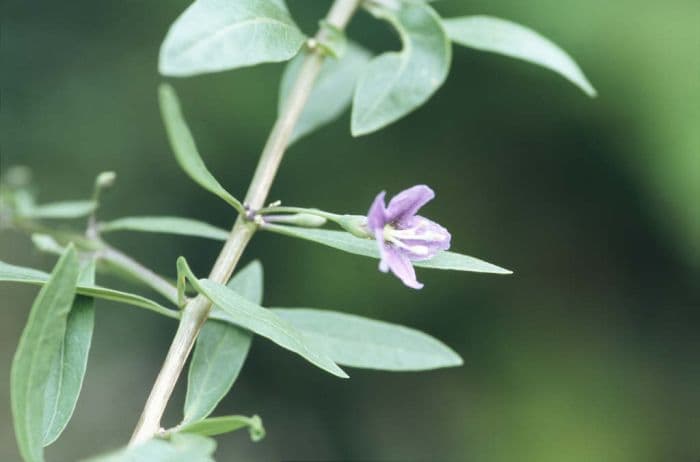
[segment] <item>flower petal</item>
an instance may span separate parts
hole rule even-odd
[[[386,210],[386,217],[388,222],[397,222],[401,223],[413,217],[421,207],[434,198],[435,194],[431,188],[426,185],[416,185],[399,193],[392,198]]]
[[[377,195],[369,210],[367,220],[367,225],[370,231],[376,235],[376,231],[383,229],[387,222],[386,216],[385,199],[385,191],[383,191]],[[383,242],[383,238],[377,236],[377,239],[380,243]]]
[[[417,281],[415,271],[408,257],[396,247],[388,246],[384,246],[384,250],[380,264],[380,269],[388,267],[406,286],[416,289],[421,289],[424,285]]]
[[[407,246],[409,251],[412,246],[426,246],[429,252],[421,254],[411,253],[407,256],[412,260],[416,261],[429,259],[433,257],[440,251],[449,250],[451,243],[451,236],[448,230],[435,222],[424,217],[416,215],[408,221],[407,226],[404,231],[399,232],[402,237],[401,241]]]
[[[375,232],[375,239],[377,242],[378,247],[380,256],[379,270],[385,273],[389,271],[389,266],[387,262],[387,252],[388,244],[386,244],[383,238],[383,230],[378,228]]]

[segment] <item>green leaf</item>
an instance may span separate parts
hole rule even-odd
[[[326,59],[302,113],[295,127],[290,144],[319,128],[339,118],[350,105],[355,85],[359,76],[370,60],[371,54],[359,45],[349,42],[341,58],[336,59],[330,58]],[[278,109],[278,113],[281,113],[288,99],[291,89],[307,53],[301,53],[287,64],[281,82]]]
[[[216,443],[213,439],[194,434],[183,434],[175,433],[169,436],[169,440],[157,439],[152,439],[132,447],[128,447],[108,454],[88,459],[84,462],[214,462],[212,456],[216,447]]]
[[[224,320],[267,338],[282,347],[298,354],[316,366],[332,374],[342,378],[349,377],[326,354],[307,342],[301,333],[297,330],[287,321],[281,318],[269,310],[247,300],[232,290],[216,282],[205,279],[190,281],[198,291],[212,301],[220,310],[211,314],[212,318]]]
[[[83,295],[124,303],[147,309],[172,318],[179,318],[179,313],[173,310],[167,308],[153,301],[142,296],[99,286],[79,283],[77,287],[77,293]],[[0,261],[0,281],[28,283],[38,285],[43,285],[48,281],[49,277],[47,273],[37,270],[8,264]]]
[[[56,440],[65,428],[73,413],[79,396],[86,370],[94,325],[94,298],[81,295],[77,295],[74,300],[67,321],[65,333],[60,350],[54,358],[46,387],[43,426],[43,445],[48,446]],[[86,284],[93,284],[95,277],[95,260],[90,260],[81,271],[79,282]]]
[[[139,295],[98,286],[78,285],[77,292],[83,295],[91,296],[102,299],[127,304],[138,307],[147,309],[156,313],[175,319],[179,319],[179,313],[163,306],[154,301]]]
[[[528,28],[506,20],[487,16],[465,16],[467,17],[452,18],[443,20],[443,24],[450,38],[454,43],[484,51],[496,53],[530,62],[547,68],[559,74],[577,86],[590,96],[595,97],[596,91],[573,59],[564,51],[551,41]]]
[[[183,422],[190,422],[197,421],[209,415],[232,387],[244,364],[252,339],[252,334],[248,331],[228,323],[216,320],[208,320],[198,337],[194,356],[189,367],[187,391]]]
[[[43,284],[47,282],[50,277],[48,273],[39,270],[8,264],[0,261],[0,281],[13,282],[24,282],[36,284]]]
[[[379,259],[379,253],[376,241],[369,239],[362,239],[342,231],[306,228],[300,228],[288,226],[266,224],[262,229],[272,231],[293,237],[312,241],[350,253]],[[512,274],[512,271],[500,267],[473,257],[449,251],[442,251],[430,260],[412,262],[414,266],[426,268],[500,274]]]
[[[186,9],[170,28],[160,50],[159,70],[162,75],[181,77],[226,70],[268,62],[286,61],[294,56],[305,41],[305,37],[295,24],[282,0],[239,0],[233,1],[211,0],[197,0]]]
[[[52,254],[61,255],[65,251],[65,247],[59,244],[52,236],[46,234],[36,233],[31,234],[31,239],[36,248],[41,251]]]
[[[228,237],[229,233],[228,231],[200,221],[187,218],[159,216],[144,216],[140,217],[127,217],[100,224],[100,229],[102,232],[125,231],[136,231],[158,233],[173,234],[206,238],[225,241]]]
[[[250,417],[235,415],[224,416],[209,418],[196,422],[187,424],[179,428],[177,432],[198,434],[204,436],[214,436],[232,432],[247,427],[249,431],[251,439],[256,442],[264,438],[265,432],[260,416],[254,415]]]
[[[67,244],[73,242],[80,251],[96,251],[102,249],[102,244],[98,242],[84,238],[82,235],[65,232],[55,231],[53,236],[39,233],[35,233],[31,234],[31,240],[38,250],[48,253],[61,256],[65,250]]]
[[[387,52],[373,59],[363,72],[356,87],[353,102],[351,131],[354,136],[364,135],[380,129],[406,115],[427,101],[446,79],[451,61],[451,44],[443,28],[439,17],[431,7],[425,3],[406,1],[397,3],[397,9],[393,10],[387,7],[374,6],[369,10],[377,17],[387,21],[396,29],[401,39],[403,49],[399,52]]]
[[[180,166],[190,177],[194,181],[207,190],[220,197],[241,213],[245,211],[241,203],[223,188],[220,184],[208,170],[197,150],[194,140],[181,112],[179,101],[173,88],[167,84],[161,84],[159,88],[159,97],[161,113],[170,142],[177,161]]]
[[[185,398],[183,423],[193,422],[207,417],[230,390],[243,367],[252,339],[252,334],[248,331],[228,323],[211,319],[204,325],[197,339],[188,373],[187,393]],[[263,286],[263,270],[259,261],[253,261],[235,275],[227,286],[255,304],[262,304]]]
[[[436,256],[429,260],[413,262],[414,266],[426,268],[460,271],[464,271],[484,273],[501,274],[512,274],[512,271],[487,262],[474,257],[449,251],[444,251],[437,254]]]
[[[396,371],[416,371],[458,366],[462,364],[462,359],[452,350],[441,342],[422,332],[406,327],[338,312],[303,308],[287,309],[278,308],[273,311],[291,323],[298,329],[313,343],[323,348],[336,363],[351,367]]]
[[[64,201],[40,205],[28,210],[26,215],[32,218],[61,219],[67,219],[83,217],[91,214],[96,209],[96,203],[93,201]]]
[[[11,400],[15,434],[20,452],[26,462],[43,461],[43,422],[45,410],[44,398],[47,385],[47,378],[51,372],[53,359],[62,347],[68,315],[72,305],[79,273],[77,256],[74,247],[70,246],[59,260],[46,284],[39,293],[33,304],[13,360],[11,372]]]

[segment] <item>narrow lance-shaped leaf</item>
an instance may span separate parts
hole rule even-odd
[[[98,286],[79,285],[76,291],[80,294],[130,305],[147,309],[154,312],[171,318],[178,319],[179,313],[171,309],[169,309],[145,297],[139,295]]]
[[[60,350],[63,342],[67,320],[75,294],[79,271],[76,253],[73,247],[69,246],[58,262],[46,285],[40,291],[32,307],[13,360],[11,372],[11,400],[15,434],[22,457],[28,462],[43,461],[43,422],[45,410],[45,395],[48,377],[51,371],[53,359]]]
[[[61,349],[54,358],[44,397],[45,405],[43,424],[44,433],[43,438],[43,445],[48,446],[56,440],[65,428],[73,413],[79,396],[85,374],[94,325],[94,298],[82,295],[76,295],[68,317]],[[90,260],[85,264],[80,273],[79,282],[85,284],[93,284],[95,279],[95,260]]]
[[[335,362],[341,365],[352,367],[396,371],[416,371],[458,366],[462,364],[462,359],[451,349],[441,342],[426,334],[410,328],[349,314],[331,311],[304,308],[286,309],[277,308],[272,310],[290,322],[303,333],[307,339],[324,349]]]
[[[8,264],[0,261],[0,281],[13,282],[22,282],[44,284],[49,280],[50,275],[43,271],[30,268],[13,265]]]
[[[96,209],[96,202],[85,200],[83,201],[67,201],[44,204],[35,207],[28,210],[26,215],[33,218],[60,219],[65,219],[78,218],[90,215]]]
[[[266,224],[262,229],[318,243],[350,253],[379,259],[379,252],[375,240],[358,238],[346,232],[331,230],[293,227],[280,225]],[[442,251],[429,260],[411,262],[415,266],[436,269],[501,274],[511,274],[511,271],[473,257],[449,251]]]
[[[347,374],[341,369],[324,353],[305,341],[304,336],[289,323],[269,310],[244,298],[229,288],[208,279],[197,280],[190,271],[188,277],[196,290],[210,300],[219,310],[211,314],[211,318],[224,320],[232,323],[270,340],[282,347],[298,354],[316,366],[332,374],[342,378],[348,378]]]
[[[547,68],[561,75],[580,88],[587,94],[592,97],[596,96],[596,91],[573,59],[564,51],[551,41],[528,28],[510,21],[488,16],[466,16],[468,17],[451,18],[443,20],[443,24],[450,38],[454,43],[480,50],[500,54],[530,62]]]
[[[167,84],[162,84],[159,89],[159,97],[161,112],[170,143],[178,163],[183,170],[197,183],[205,189],[220,197],[241,213],[244,213],[244,208],[240,202],[224,189],[209,171],[203,161],[198,151],[194,140],[182,114],[178,98],[173,88]]]
[[[244,364],[252,339],[252,332],[226,322],[210,319],[204,325],[197,340],[188,372],[187,394],[185,399],[183,423],[193,422],[207,417],[232,387]],[[259,261],[253,261],[235,275],[228,284],[228,287],[256,305],[262,303],[263,287],[263,270]]]
[[[79,283],[77,287],[77,293],[83,295],[104,299],[127,304],[147,309],[172,318],[179,318],[179,314],[173,310],[164,307],[156,302],[139,295],[93,285],[88,285]],[[49,279],[49,275],[44,272],[29,268],[12,265],[0,261],[0,281],[26,283],[38,285],[44,285]]]
[[[196,434],[180,433],[175,433],[170,435],[168,440],[154,438],[143,443],[115,451],[101,456],[97,456],[86,460],[83,462],[214,462],[212,456],[216,448],[216,443],[213,439]]]
[[[282,347],[298,354],[316,366],[332,374],[342,378],[348,378],[347,374],[334,363],[326,354],[307,342],[301,333],[289,323],[268,310],[256,304],[249,302],[224,286],[209,280],[205,279],[198,281],[200,291],[221,309],[223,316],[217,316],[218,319],[222,319],[249,330],[272,341]]]
[[[376,17],[387,21],[396,29],[401,39],[403,49],[399,52],[387,52],[373,59],[365,69],[358,82],[354,96],[352,114],[352,135],[359,136],[376,131],[406,115],[427,101],[442,84],[447,76],[451,59],[451,44],[443,28],[439,17],[431,7],[424,3],[412,1],[396,2],[395,9],[389,6],[372,6],[370,10]]]
[[[189,433],[198,434],[204,436],[214,436],[232,432],[244,428],[248,428],[251,439],[256,442],[261,440],[265,435],[265,431],[259,416],[255,415],[251,417],[235,415],[224,416],[209,418],[200,421],[187,424],[180,427],[177,431],[181,433]]]
[[[159,62],[159,69],[162,74],[168,76],[188,76],[205,73],[222,71],[267,62],[276,62],[288,60],[296,54],[306,38],[294,23],[283,1],[279,0],[197,0],[188,7],[170,28],[161,48]]]
[[[142,216],[140,217],[126,217],[100,224],[100,231],[104,233],[118,231],[135,231],[156,233],[173,234],[205,238],[224,241],[228,238],[229,232],[226,230],[201,221],[188,218],[160,216]]]
[[[349,42],[342,56],[338,58],[328,57],[325,61],[302,113],[295,127],[290,144],[319,128],[339,118],[351,104],[353,92],[358,78],[370,60],[371,54],[359,45]],[[281,81],[278,112],[282,111],[287,100],[294,81],[306,56],[305,52],[300,54],[287,64]]]
[[[65,247],[59,244],[54,237],[50,236],[46,234],[38,233],[34,233],[31,235],[31,239],[36,248],[41,251],[44,252],[57,255],[61,255],[65,251]]]
[[[64,252],[67,244],[72,242],[84,250],[91,250],[96,251],[102,248],[102,244],[88,239],[74,233],[57,231],[52,235],[37,233],[32,233],[30,237],[36,248],[40,251],[61,256]]]

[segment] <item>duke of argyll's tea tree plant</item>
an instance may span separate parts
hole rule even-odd
[[[572,59],[553,44],[527,28],[499,19],[477,15],[443,20],[425,0],[335,0],[314,38],[306,38],[292,20],[283,0],[196,0],[172,25],[162,45],[159,68],[164,77],[183,77],[264,63],[290,60],[282,78],[278,115],[243,202],[231,195],[206,168],[184,119],[174,90],[164,83],[159,90],[163,121],[177,161],[192,180],[228,203],[239,216],[230,232],[191,219],[176,217],[127,217],[104,223],[95,219],[101,191],[115,181],[111,171],[98,175],[91,200],[36,205],[20,168],[7,171],[1,189],[2,224],[30,232],[38,248],[61,255],[52,273],[0,263],[0,280],[41,285],[16,351],[11,372],[11,398],[15,432],[22,458],[32,462],[44,460],[44,449],[58,438],[73,413],[84,375],[92,335],[95,299],[106,299],[147,309],[177,321],[179,326],[128,447],[91,461],[211,461],[215,443],[211,437],[247,427],[254,441],[265,436],[259,416],[209,416],[237,379],[254,335],[262,336],[340,379],[349,377],[341,366],[398,371],[414,371],[461,365],[461,358],[444,344],[417,330],[329,310],[262,307],[263,283],[262,266],[257,260],[233,274],[240,257],[256,231],[268,231],[310,241],[364,257],[379,258],[379,270],[392,273],[410,289],[422,288],[413,267],[506,274],[511,272],[472,257],[448,251],[452,243],[449,231],[418,213],[435,195],[425,184],[411,187],[386,200],[384,191],[368,201],[367,215],[338,214],[311,208],[264,204],[287,145],[334,119],[352,105],[351,132],[358,137],[389,125],[423,104],[444,82],[450,66],[452,43],[523,59],[554,70],[593,96],[594,90]],[[177,279],[175,285],[109,244],[103,237],[116,230],[180,234],[226,241],[208,277],[193,274],[183,256],[176,261]],[[394,30],[401,38],[402,50],[374,55],[345,37],[343,30],[358,10],[364,10]],[[140,295],[110,289],[94,282],[96,265],[151,287],[167,299],[169,307]],[[161,418],[192,348],[182,422],[171,428],[161,428]],[[56,221],[87,217],[86,232],[70,232]]]

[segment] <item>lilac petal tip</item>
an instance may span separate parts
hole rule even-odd
[[[386,218],[385,197],[385,191],[381,191],[375,198],[369,210],[367,218],[367,225],[370,231],[375,232],[379,230],[382,230],[387,222]]]
[[[416,185],[401,192],[394,196],[390,201],[386,211],[386,217],[388,222],[401,222],[409,219],[415,215],[420,208],[435,197],[434,191],[426,185]]]
[[[407,256],[398,250],[392,247],[385,247],[384,258],[382,259],[386,266],[408,287],[416,289],[421,289],[424,285],[417,281],[415,270]]]

